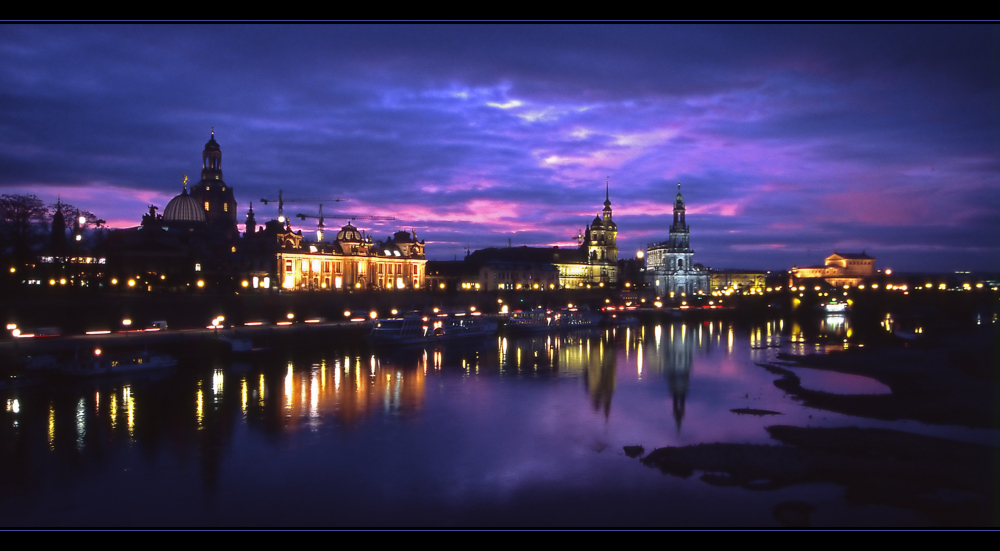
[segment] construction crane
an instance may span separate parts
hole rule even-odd
[[[364,215],[341,213],[334,213],[327,216],[333,218],[356,220],[360,219],[365,220],[395,220],[395,217],[387,216]],[[300,213],[295,215],[304,221],[308,218],[314,218],[318,219],[317,230],[317,241],[323,241],[324,221],[325,217],[322,208],[322,203],[320,203],[318,216],[304,214]]]
[[[285,218],[283,214],[283,207],[284,203],[299,203],[336,202],[347,201],[344,199],[334,199],[312,198],[301,198],[283,199],[283,190],[279,190],[278,199],[266,199],[262,198],[260,202],[266,205],[270,203],[277,202],[278,204],[278,222],[285,223]]]

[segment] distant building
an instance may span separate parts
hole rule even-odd
[[[686,209],[678,182],[678,190],[674,201],[673,222],[669,230],[669,240],[662,242],[648,244],[646,255],[646,281],[649,286],[654,288],[658,295],[678,298],[709,293],[709,272],[703,266],[693,263],[693,250],[689,247],[690,229],[685,220]]]
[[[835,253],[825,259],[825,264],[803,268],[793,267],[789,274],[789,285],[793,285],[797,280],[806,279],[821,279],[834,287],[857,286],[875,275],[875,257],[868,256],[865,252],[859,253]]]
[[[764,294],[767,272],[757,271],[720,269],[710,269],[710,290],[713,295],[734,293],[739,294]]]

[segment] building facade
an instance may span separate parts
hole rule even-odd
[[[798,280],[807,279],[820,279],[833,286],[838,287],[849,286],[853,287],[857,286],[875,275],[875,258],[863,253],[835,253],[825,259],[825,264],[803,268],[793,267],[789,273],[790,285],[796,284]]]
[[[657,295],[677,298],[707,294],[709,290],[709,274],[707,268],[693,263],[693,251],[690,247],[690,229],[686,222],[686,208],[678,182],[678,190],[675,198],[673,212],[673,222],[669,230],[669,237],[667,241],[648,244],[646,254],[646,283],[656,291]]]

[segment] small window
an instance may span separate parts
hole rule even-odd
[[[210,206],[209,201],[205,201],[204,206],[205,210],[208,211],[210,210]]]

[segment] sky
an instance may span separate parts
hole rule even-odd
[[[684,194],[695,262],[714,268],[778,270],[819,264],[832,252],[867,252],[881,269],[940,272],[1000,270],[1000,30],[998,25],[882,24],[680,24],[622,25],[600,24],[339,24],[301,25],[241,24],[3,24],[0,35],[0,193],[34,193],[48,203],[60,198],[119,227],[137,226],[150,203],[162,207],[182,190],[182,173],[198,182],[204,145],[213,130],[221,147],[223,176],[240,205],[240,230],[251,202],[259,224],[278,215],[268,199],[343,199],[323,204],[326,227],[339,227],[352,215],[392,217],[396,220],[354,220],[380,240],[400,229],[414,229],[432,260],[462,259],[466,250],[509,246],[577,247],[576,235],[600,213],[608,189],[619,234],[619,258],[633,258],[649,244],[667,239],[678,182]],[[287,202],[284,214],[318,214],[319,201]],[[293,229],[314,230],[316,219],[292,219]]]

